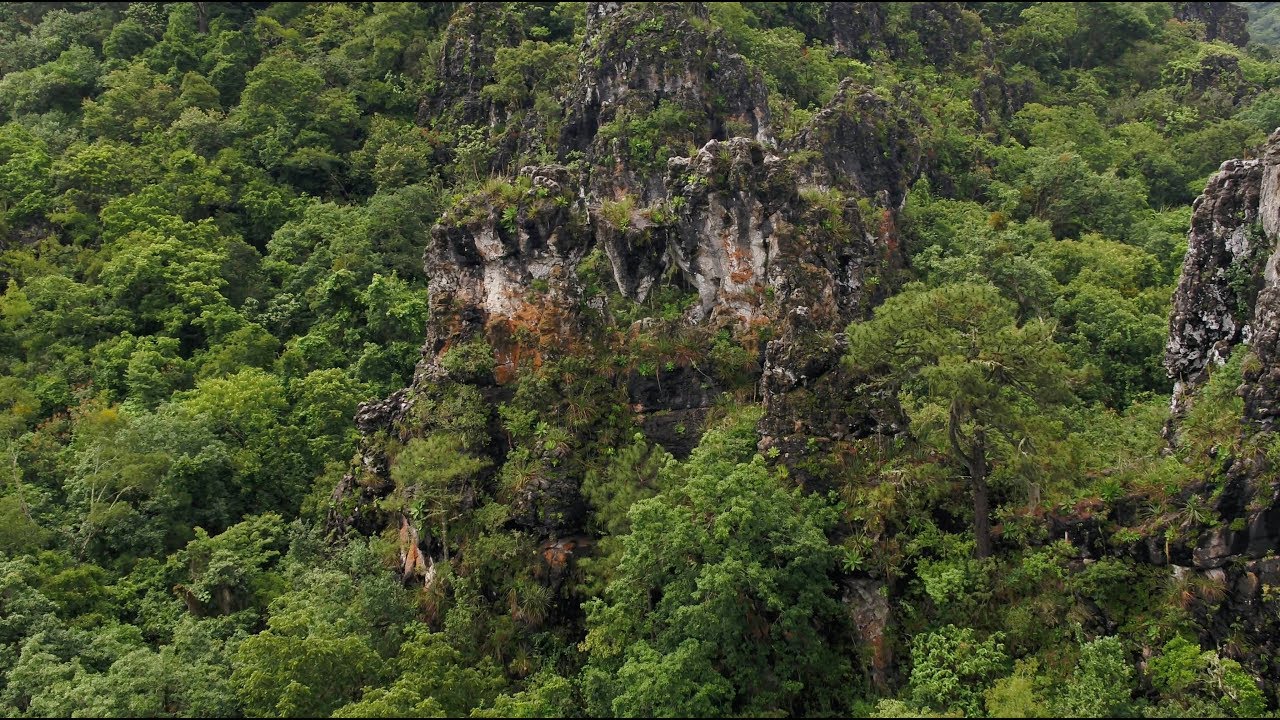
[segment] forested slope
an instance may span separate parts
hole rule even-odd
[[[1277,15],[1277,11],[1280,7],[1277,3],[1269,2],[1238,3],[1246,8],[1249,16],[1249,27],[1251,35],[1257,42],[1274,45],[1280,42],[1280,15]]]
[[[1280,369],[1280,135],[1280,55],[1232,3],[8,3],[0,9],[0,716],[723,716],[727,715],[1246,716],[1277,712],[1280,670]]]

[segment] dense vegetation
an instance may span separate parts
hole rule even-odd
[[[1280,4],[1273,2],[1238,3],[1247,8],[1249,16],[1248,28],[1251,36],[1256,41],[1270,45],[1274,45],[1280,38]]]
[[[402,582],[401,527],[370,534],[328,523],[332,494],[357,453],[356,406],[409,385],[427,328],[429,281],[421,259],[433,223],[477,196],[528,191],[505,181],[524,165],[563,156],[556,147],[586,28],[582,3],[509,4],[484,36],[497,45],[491,82],[473,90],[491,107],[520,108],[493,125],[446,101],[447,28],[457,3],[11,3],[0,6],[0,714],[7,716],[325,716],[746,715],[1247,716],[1276,711],[1278,699],[1246,642],[1201,646],[1202,633],[1226,588],[1117,555],[1082,563],[1069,540],[1050,535],[1049,519],[1085,512],[1109,520],[1109,542],[1187,542],[1215,520],[1207,498],[1221,491],[1227,459],[1247,447],[1280,459],[1270,434],[1240,434],[1242,353],[1213,373],[1183,421],[1173,450],[1163,436],[1172,385],[1160,364],[1193,201],[1222,160],[1248,153],[1280,124],[1280,57],[1269,46],[1211,42],[1163,3],[968,3],[956,13],[972,42],[941,63],[934,39],[909,30],[910,4],[895,4],[862,59],[838,54],[816,28],[827,3],[718,3],[711,26],[765,76],[778,135],[785,141],[851,77],[916,105],[930,168],[910,190],[901,218],[909,262],[870,319],[850,325],[844,367],[898,399],[910,432],[815,448],[801,463],[812,482],[799,489],[784,463],[757,453],[756,353],[727,332],[694,341],[711,348],[709,371],[728,389],[691,456],[679,461],[631,425],[600,367],[576,356],[525,375],[493,416],[474,387],[452,384],[423,404],[423,433],[394,450],[384,505],[440,541],[431,582]],[[536,533],[537,489],[558,473],[580,478],[592,553],[566,570]],[[689,119],[666,104],[603,128],[642,160],[688,152]],[[846,605],[851,578],[873,578],[893,602],[895,622],[874,645],[864,642]],[[645,316],[673,323],[691,300],[674,287],[610,316],[620,329]],[[988,88],[971,68],[989,51],[1016,112],[977,112],[973,98]],[[640,375],[657,375],[681,349],[631,346]],[[447,356],[460,375],[493,359],[489,347],[460,345]],[[598,253],[580,269],[614,303]],[[484,447],[490,425],[500,426],[510,450],[497,457]],[[507,158],[497,151],[515,127],[526,133]]]

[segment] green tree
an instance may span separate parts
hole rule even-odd
[[[231,682],[247,714],[258,716],[303,717],[326,717],[343,706],[358,701],[366,688],[379,688],[394,677],[395,665],[387,660],[397,655],[414,615],[413,596],[384,565],[377,546],[359,538],[335,553],[326,549],[319,538],[293,526],[289,553],[280,565],[285,591],[271,601],[266,629],[239,643],[232,656]],[[249,560],[258,551],[250,549]]]
[[[135,551],[154,551],[157,547],[156,526],[148,527],[138,510],[141,504],[161,493],[161,482],[169,459],[166,454],[127,441],[129,418],[112,407],[86,413],[77,424],[72,445],[75,461],[72,472],[65,482],[65,490],[76,520],[69,532],[74,550],[81,558],[89,553],[93,545],[106,539],[108,547],[116,553]],[[125,543],[110,541],[122,535],[129,535],[130,530],[140,532],[143,537],[132,537]]]
[[[563,717],[580,717],[575,685],[571,680],[551,672],[543,672],[533,677],[526,689],[512,694],[501,694],[495,699],[492,708],[472,710],[472,717],[514,718]]]
[[[360,690],[381,674],[384,664],[367,642],[358,636],[342,634],[320,627],[276,630],[283,623],[273,617],[272,627],[246,640],[237,651],[232,680],[248,714],[260,717],[326,717],[359,696]]]
[[[63,52],[54,60],[32,69],[9,73],[0,80],[0,107],[14,115],[75,107],[85,97],[93,91],[98,80],[100,65],[92,48],[75,45]]]
[[[51,161],[44,143],[34,136],[26,129],[16,124],[11,123],[0,126],[0,231],[8,232],[16,229],[24,223],[35,220],[48,209],[52,188],[51,178],[49,174]]]
[[[939,711],[962,710],[966,717],[978,717],[983,715],[983,695],[993,682],[1008,672],[1010,663],[998,633],[979,642],[973,629],[948,625],[936,631],[915,636],[912,643],[912,667],[909,685],[910,699],[919,706],[932,708]]]
[[[177,93],[164,79],[141,62],[136,62],[126,67],[109,73],[103,81],[107,89],[96,98],[84,102],[82,124],[96,135],[117,140],[139,140],[147,132],[165,128],[176,118],[181,108],[177,102]]]
[[[243,515],[256,512],[276,511],[289,514],[295,512],[312,477],[303,457],[304,444],[299,429],[289,424],[290,408],[283,384],[278,377],[254,368],[247,368],[224,378],[211,378],[198,383],[195,389],[175,396],[175,411],[183,421],[205,427],[219,440],[231,468],[230,482],[221,483],[229,495],[224,500],[232,522]]]
[[[458,651],[451,646],[443,634],[430,632],[425,626],[415,625],[409,629],[409,639],[401,648],[395,662],[397,678],[388,688],[367,688],[360,702],[349,704],[334,712],[334,717],[464,717],[474,709],[487,706],[506,684],[495,664],[488,658],[475,665],[469,665]]]
[[[274,513],[247,518],[212,538],[201,528],[195,528],[195,538],[171,558],[170,565],[175,569],[180,568],[184,579],[174,587],[174,592],[184,601],[189,611],[198,616],[216,613],[226,615],[250,607],[265,607],[270,598],[280,591],[282,583],[278,575],[269,569],[279,557],[284,546],[285,525],[282,518]]]
[[[1129,714],[1134,687],[1133,670],[1126,657],[1121,640],[1116,637],[1105,637],[1083,644],[1080,657],[1072,675],[1063,686],[1064,691],[1059,700],[1058,709],[1063,717],[1122,717]]]
[[[1037,319],[1018,325],[1014,305],[990,286],[959,284],[930,289],[913,286],[885,302],[870,321],[849,325],[849,348],[844,360],[852,369],[875,374],[899,390],[917,436],[935,442],[943,438],[953,460],[966,469],[971,485],[977,558],[991,556],[989,475],[995,462],[1016,463],[1021,455],[1034,451],[1046,424],[1044,404],[1064,401],[1071,396],[1066,380],[1069,371],[1063,353],[1054,342],[1052,324]]]
[[[582,678],[588,711],[594,715],[643,716],[702,716],[773,713],[840,713],[851,700],[851,668],[838,643],[846,623],[832,579],[841,552],[825,536],[835,522],[835,512],[821,500],[784,487],[755,452],[754,415],[747,413],[728,427],[709,432],[682,471],[660,495],[634,504],[629,514],[631,532],[622,538],[623,556],[603,598],[586,603],[588,635],[582,646],[590,656]]]
[[[1216,703],[1220,712],[1242,717],[1256,716],[1263,711],[1266,702],[1255,678],[1246,673],[1237,661],[1221,657],[1215,650],[1201,651],[1198,644],[1178,635],[1165,644],[1159,655],[1151,660],[1149,670],[1153,684],[1163,697],[1176,703],[1194,706],[1198,702]]]
[[[1051,712],[1040,696],[1041,687],[1046,683],[1046,678],[1037,674],[1038,662],[1032,658],[1016,661],[1013,674],[997,681],[985,692],[985,702],[988,716],[996,718],[1020,718],[1051,717]]]
[[[455,434],[436,433],[424,438],[416,438],[410,441],[396,457],[391,469],[391,474],[407,510],[417,520],[425,520],[436,523],[440,531],[440,542],[445,561],[449,561],[449,522],[456,519],[467,484],[476,480],[479,473],[490,465],[489,460],[470,455],[466,450],[463,438]]]

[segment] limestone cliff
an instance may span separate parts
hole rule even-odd
[[[1232,2],[1173,2],[1175,16],[1178,20],[1201,22],[1204,28],[1204,39],[1209,40],[1221,40],[1242,47],[1249,43],[1250,37],[1247,27],[1248,13],[1244,7]]]
[[[775,138],[764,81],[714,29],[702,4],[589,3],[576,83],[564,101],[567,113],[560,137],[560,162],[530,165],[490,182],[446,211],[432,231],[424,260],[431,287],[427,336],[413,385],[388,399],[362,407],[357,421],[366,436],[361,464],[335,492],[334,524],[391,527],[399,522],[372,502],[390,491],[384,445],[406,441],[430,426],[430,405],[455,384],[471,387],[490,402],[486,451],[499,467],[508,448],[492,405],[510,396],[512,381],[531,368],[572,356],[592,356],[596,367],[622,343],[664,344],[664,335],[685,337],[681,348],[654,351],[661,367],[606,370],[596,403],[624,401],[647,436],[679,455],[688,452],[705,416],[731,376],[757,384],[771,410],[762,423],[765,444],[814,433],[825,439],[864,434],[881,422],[844,405],[811,412],[810,401],[788,403],[792,390],[809,398],[813,379],[839,384],[837,333],[881,298],[902,261],[896,227],[907,189],[921,172],[924,154],[914,131],[924,121],[911,102],[846,81],[828,104],[786,142]],[[422,117],[462,113],[471,120],[501,121],[477,94],[493,49],[475,28],[491,10],[467,5],[455,16],[445,43],[448,67],[440,70],[441,89],[421,104]],[[529,502],[530,515],[515,520],[551,539],[582,531],[571,438]],[[649,302],[659,290],[679,306],[678,318],[641,317],[629,327],[615,327],[619,309]],[[449,359],[458,348],[483,348],[493,356],[482,372],[462,372]],[[706,339],[724,332],[733,363],[711,353]],[[432,554],[430,537],[412,557]]]
[[[1195,202],[1181,280],[1174,297],[1165,365],[1175,383],[1174,412],[1181,410],[1187,391],[1204,381],[1209,364],[1223,364],[1238,344],[1250,344],[1259,363],[1251,363],[1246,373],[1246,417],[1270,430],[1276,417],[1276,337],[1280,327],[1280,278],[1276,273],[1280,255],[1275,238],[1280,238],[1280,133],[1272,135],[1257,158],[1226,161]]]
[[[1175,294],[1166,351],[1165,367],[1176,382],[1175,406],[1179,405],[1188,387],[1202,383],[1210,363],[1223,364],[1237,344],[1248,339],[1252,329],[1257,262],[1264,241],[1257,229],[1263,167],[1259,160],[1229,160],[1210,180],[1205,191],[1194,203],[1192,220],[1180,284]]]
[[[1227,597],[1205,620],[1213,641],[1224,642],[1230,632],[1243,632],[1255,649],[1248,655],[1262,676],[1275,677],[1280,652],[1277,601],[1264,590],[1280,581],[1280,492],[1273,461],[1257,448],[1264,432],[1275,431],[1280,409],[1280,238],[1280,130],[1269,138],[1256,158],[1226,161],[1195,202],[1182,276],[1174,296],[1165,366],[1176,381],[1170,439],[1177,444],[1180,417],[1195,400],[1194,391],[1242,345],[1249,352],[1243,364],[1243,383],[1236,392],[1245,398],[1238,457],[1225,456],[1225,472],[1187,491],[1207,496],[1221,524],[1201,527],[1192,541],[1172,544],[1151,539],[1133,550],[1137,559],[1173,567],[1175,573],[1197,572],[1224,588]]]

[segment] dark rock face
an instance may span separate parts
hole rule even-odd
[[[1254,227],[1259,221],[1264,166],[1260,160],[1231,160],[1224,163],[1194,204],[1187,251],[1180,283],[1175,293],[1165,360],[1165,368],[1175,380],[1175,408],[1179,407],[1187,388],[1203,381],[1208,363],[1222,364],[1229,357],[1234,346],[1253,334],[1253,298],[1261,272],[1259,258],[1270,253],[1269,246]]]
[[[1251,349],[1243,364],[1243,385],[1236,391],[1245,398],[1243,435],[1276,429],[1280,404],[1280,246],[1280,133],[1273,134],[1256,158],[1226,161],[1195,202],[1182,278],[1174,296],[1165,366],[1177,381],[1173,400],[1174,428],[1194,389],[1204,381],[1214,365],[1223,363],[1242,343]],[[1272,465],[1260,452],[1233,458],[1221,479],[1221,490],[1213,505],[1223,524],[1200,528],[1196,542],[1161,543],[1154,537],[1133,551],[1134,560],[1172,566],[1176,574],[1199,573],[1228,591],[1221,605],[1201,611],[1209,642],[1219,645],[1234,637],[1245,637],[1252,648],[1243,660],[1262,677],[1276,677],[1280,639],[1280,600],[1273,591],[1280,567],[1273,555],[1280,549],[1280,485]]]
[[[497,48],[514,43],[519,37],[520,27],[500,3],[466,3],[454,15],[445,31],[443,48],[437,67],[439,90],[423,100],[419,108],[419,121],[448,112],[460,123],[488,122],[493,109],[481,100],[480,89],[492,81],[492,67]],[[504,28],[506,35],[495,35],[492,28]]]
[[[982,37],[982,23],[976,14],[962,7],[960,2],[919,2],[911,5],[911,21],[926,58],[937,67],[946,66],[957,55],[967,50],[971,44]]]
[[[796,151],[807,151],[817,157],[806,167],[809,182],[836,188],[879,200],[883,205],[896,211],[902,208],[909,185],[920,175],[922,158],[921,147],[910,127],[909,118],[919,113],[899,99],[887,100],[849,80],[845,80],[830,103],[815,115],[808,127],[801,131],[793,144]]]
[[[603,199],[624,192],[650,202],[663,196],[661,181],[666,169],[649,162],[661,148],[634,143],[631,124],[663,107],[670,123],[680,126],[676,139],[699,146],[710,139],[744,136],[765,143],[770,142],[767,91],[760,73],[752,71],[741,57],[726,50],[729,42],[712,29],[704,3],[587,3],[588,26],[576,97],[563,136],[562,150],[586,150],[594,168],[588,183],[592,194]]]
[[[1010,82],[1003,71],[993,66],[986,66],[979,71],[979,85],[974,90],[970,100],[984,127],[994,127],[994,118],[1010,118],[1020,110],[1033,96],[1033,89],[1028,81],[1019,82]],[[994,53],[994,48],[989,52]]]
[[[1196,538],[1187,533],[1172,541],[1160,530],[1123,547],[1117,547],[1106,519],[1092,513],[1102,507],[1100,502],[1091,507],[1083,502],[1065,516],[1048,516],[1049,535],[1052,540],[1067,540],[1075,546],[1084,564],[1109,556],[1123,556],[1133,562],[1165,568],[1171,580],[1197,580],[1224,592],[1221,601],[1195,603],[1191,610],[1202,630],[1202,644],[1219,648],[1234,643],[1247,648],[1235,655],[1252,673],[1273,683],[1278,668],[1277,655],[1280,650],[1280,599],[1274,591],[1280,578],[1280,559],[1275,557],[1280,541],[1280,490],[1275,488],[1252,497],[1251,507],[1264,506],[1263,510],[1246,510],[1236,523],[1199,528]],[[1225,490],[1223,495],[1253,490],[1238,488]]]
[[[1246,46],[1250,39],[1247,27],[1248,13],[1246,9],[1234,2],[1173,2],[1175,16],[1178,20],[1199,22],[1204,24],[1204,39],[1210,41],[1219,39],[1240,47]]]
[[[1246,416],[1274,430],[1276,419],[1280,414],[1280,368],[1275,367],[1277,358],[1280,353],[1280,292],[1276,288],[1266,287],[1258,295],[1255,316],[1256,333],[1252,340],[1253,352],[1259,362],[1247,364],[1242,375],[1245,382],[1242,393],[1245,399]]]
[[[804,457],[816,449],[827,451],[834,443],[849,442],[873,436],[890,438],[904,434],[909,424],[893,394],[868,385],[863,378],[852,375],[840,363],[848,346],[844,333],[809,333],[772,341],[767,346],[761,389],[766,412],[760,423],[759,451],[772,454],[775,450],[783,462]],[[803,468],[795,467],[790,472],[798,483],[810,490],[824,491],[832,488],[814,485],[815,478]]]
[[[858,2],[833,2],[828,4],[826,13],[827,27],[820,32],[808,31],[811,36],[829,38],[834,51],[838,54],[866,61],[876,52],[886,52],[892,57],[902,59],[920,51],[927,61],[940,68],[954,65],[984,34],[984,28],[978,15],[957,2],[909,2],[905,21],[890,30],[889,10],[886,3]]]
[[[869,652],[871,682],[878,689],[890,688],[893,660],[893,652],[885,634],[892,617],[888,594],[883,591],[883,585],[876,581],[867,579],[850,579],[845,582],[843,602],[849,609],[855,627]]]
[[[1274,240],[1280,237],[1280,132],[1270,137],[1258,162],[1262,165],[1259,195],[1258,217],[1262,234],[1273,242],[1263,242],[1256,252],[1258,260],[1254,266],[1253,287],[1261,287],[1253,301],[1253,310],[1251,347],[1257,362],[1247,363],[1243,374],[1246,417],[1266,429],[1275,430],[1280,413],[1280,250]]]
[[[653,376],[643,376],[633,372],[627,379],[627,395],[645,436],[678,459],[686,459],[701,440],[699,430],[720,391],[714,380],[692,367],[678,367],[673,371],[656,370]]]
[[[887,18],[886,7],[883,3],[869,2],[833,2],[829,4],[828,17],[831,28],[830,39],[836,53],[862,60],[870,59],[872,50],[884,47],[884,28]]]
[[[1209,363],[1223,363],[1238,343],[1250,345],[1255,362],[1247,362],[1244,368],[1246,417],[1263,429],[1273,429],[1280,412],[1280,282],[1276,238],[1280,238],[1280,134],[1273,134],[1257,159],[1227,161],[1209,183],[1203,195],[1195,203],[1183,274],[1174,297],[1165,365],[1175,381],[1174,410],[1181,410],[1187,391],[1203,381]]]
[[[1217,102],[1229,107],[1234,107],[1250,94],[1251,89],[1245,78],[1237,57],[1225,54],[1213,54],[1202,58],[1198,67],[1190,73],[1188,80],[1190,91],[1188,97],[1190,101]]]

